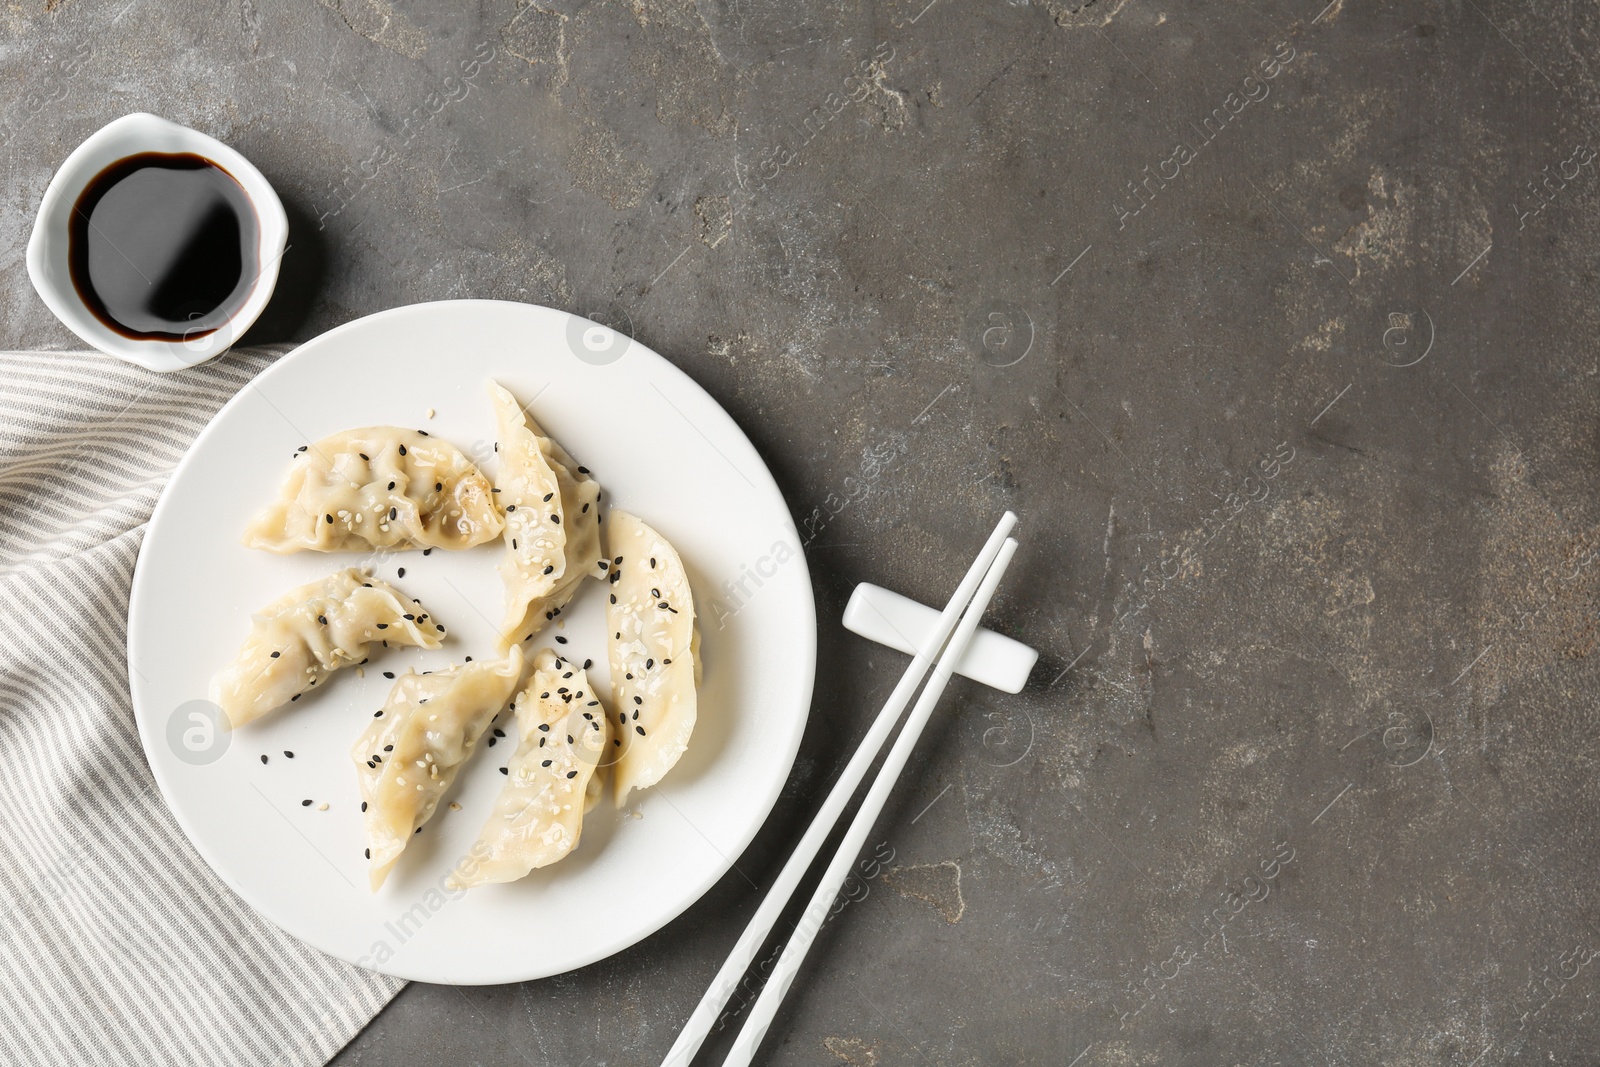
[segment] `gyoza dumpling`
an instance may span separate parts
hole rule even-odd
[[[475,844],[452,878],[453,885],[462,888],[523,878],[532,870],[558,861],[578,846],[584,814],[598,798],[602,783],[602,763],[611,758],[609,718],[582,667],[544,648],[535,656],[533,678],[515,701],[515,716],[520,738],[518,750],[508,763],[508,778]]]
[[[660,534],[631,514],[611,509],[608,528],[612,555],[607,615],[609,659],[621,745],[615,768],[616,804],[622,807],[630,790],[652,786],[674,766],[686,748],[697,717],[698,641],[691,590],[679,555]]]
[[[603,576],[605,568],[600,543],[599,485],[557,443],[545,436],[510,392],[491,380],[490,389],[498,426],[498,501],[504,512],[506,554],[500,566],[507,604],[499,642],[502,650],[527,640],[561,611],[585,576]]]
[[[369,849],[371,888],[376,892],[415,832],[431,818],[440,800],[495,715],[506,706],[520,676],[524,660],[519,649],[513,649],[507,658],[495,661],[473,662],[431,673],[408,673],[397,680],[383,708],[377,712],[350,752],[357,769]]]
[[[488,480],[455,446],[422,432],[387,426],[345,430],[299,450],[276,500],[250,523],[243,540],[247,546],[284,554],[305,550],[326,551],[428,547],[464,549],[493,539],[504,525],[494,505]]]
[[[321,580],[295,588],[253,615],[250,633],[234,662],[213,678],[209,698],[224,711],[232,727],[238,727],[298,697],[337,670],[366,661],[370,642],[437,649],[445,630],[414,600],[405,599],[393,586],[350,567]]]

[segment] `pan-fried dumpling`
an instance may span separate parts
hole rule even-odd
[[[692,596],[682,562],[674,549],[659,533],[631,514],[612,509],[609,515],[611,584],[607,617],[610,667],[621,743],[615,769],[615,791],[617,807],[622,807],[630,790],[653,786],[674,766],[686,748],[696,720],[699,648]]]
[[[605,569],[600,542],[600,487],[585,469],[540,430],[514,396],[497,383],[489,383],[498,426],[499,446],[498,501],[504,512],[506,554],[499,568],[506,592],[506,609],[500,637],[501,650],[529,639],[568,603],[584,576],[603,576]]]
[[[328,577],[291,590],[253,616],[251,631],[234,662],[213,678],[209,698],[224,711],[232,727],[238,727],[292,700],[323,681],[331,672],[366,661],[370,642],[437,649],[445,630],[414,600],[405,599],[393,586],[350,567]]]
[[[524,660],[518,648],[503,660],[472,662],[433,673],[408,673],[397,680],[383,708],[377,712],[350,752],[356,764],[369,849],[371,888],[376,892],[413,835],[431,818],[440,800],[495,715],[507,705],[521,673]]]
[[[392,427],[371,427],[344,431],[299,449],[277,500],[251,522],[243,540],[247,546],[284,554],[305,550],[330,552],[374,548],[426,548],[464,549],[493,539],[504,525],[494,504],[488,479],[455,446],[422,432]]]
[[[545,648],[535,656],[533,677],[515,702],[515,716],[520,738],[518,750],[508,763],[508,779],[468,858],[459,865],[452,884],[461,888],[520,879],[534,869],[559,861],[578,845],[584,813],[597,801],[603,782],[603,761],[610,759],[610,721],[583,668]]]

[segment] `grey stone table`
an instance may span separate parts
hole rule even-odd
[[[1593,1063],[1600,920],[1594,888],[1600,583],[1600,355],[1596,349],[1600,8],[1571,0],[1246,0],[1225,6],[1130,0],[754,4],[732,0],[436,5],[391,0],[34,0],[0,10],[0,298],[6,347],[72,343],[29,289],[21,256],[33,207],[64,151],[116,114],[147,109],[212,132],[253,157],[289,201],[295,228],[281,292],[253,339],[300,340],[359,315],[408,302],[472,295],[539,302],[603,317],[668,356],[716,394],[766,455],[807,538],[822,622],[818,693],[799,763],[766,832],[701,903],[643,944],[580,972],[511,988],[408,987],[337,1064],[656,1064],[904,661],[837,626],[847,592],[863,579],[939,601],[1004,507],[1021,513],[1023,549],[990,621],[1044,650],[1033,684],[1019,697],[955,685],[873,840],[883,864],[825,930],[765,1049],[772,1064],[1434,1064]]]

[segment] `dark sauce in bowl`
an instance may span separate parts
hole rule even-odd
[[[94,177],[77,200],[69,229],[69,268],[74,287],[87,308],[106,326],[127,339],[177,341],[206,336],[221,327],[246,304],[258,274],[259,223],[253,205],[237,180],[217,163],[192,153],[142,153],[116,161]]]

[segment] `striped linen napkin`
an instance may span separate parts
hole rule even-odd
[[[320,1065],[329,1060],[405,983],[349,966],[299,943],[253,913],[197,856],[165,805],[142,753],[129,699],[126,657],[127,604],[136,557],[157,495],[193,439],[223,403],[285,350],[240,350],[188,371],[160,376],[95,353],[0,353],[0,1063],[24,1065]]]

